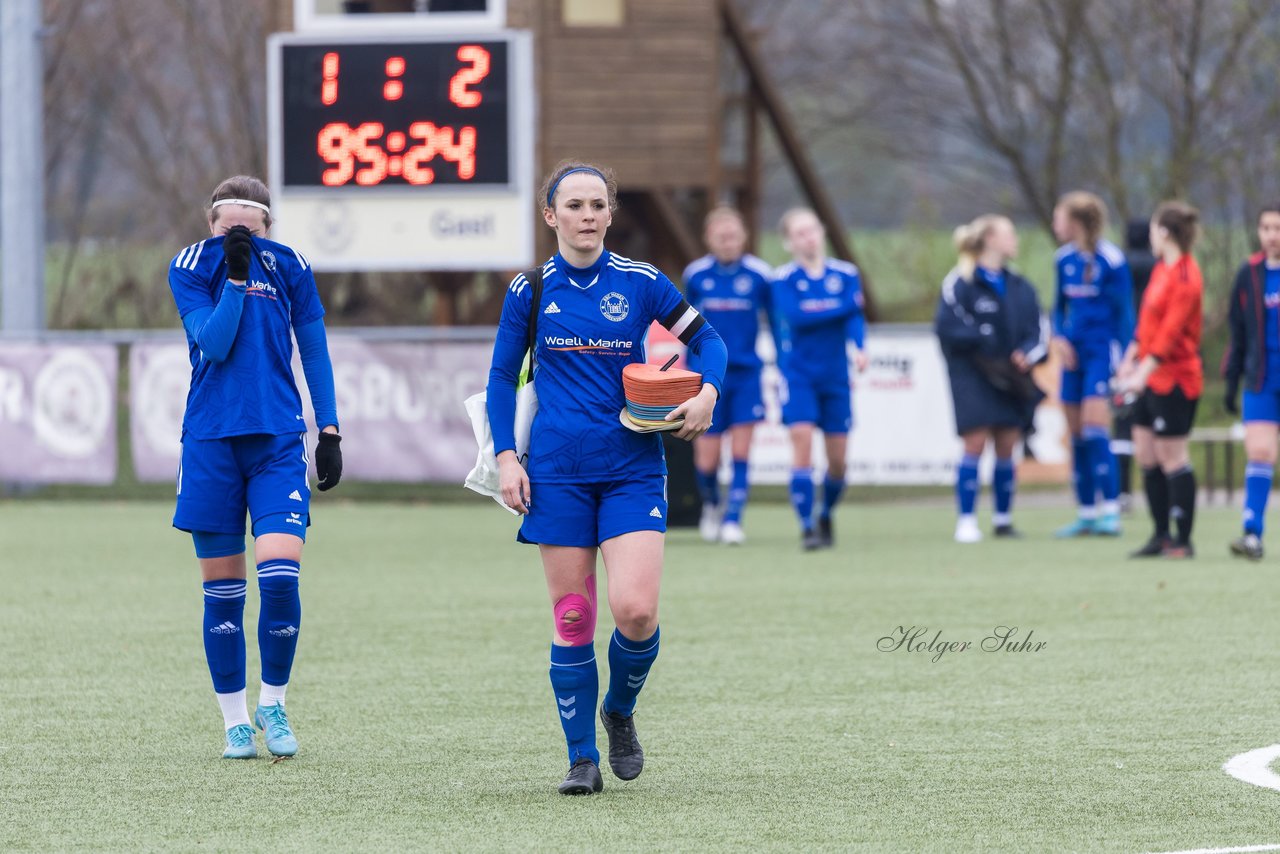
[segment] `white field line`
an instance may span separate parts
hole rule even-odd
[[[1253,785],[1280,791],[1280,776],[1268,767],[1280,756],[1280,743],[1270,746],[1249,751],[1233,757],[1224,764],[1223,770],[1232,777]]]
[[[1280,791],[1280,775],[1271,770],[1270,766],[1280,755],[1280,743],[1270,746],[1245,752],[1233,757],[1224,764],[1223,770],[1232,777],[1253,785]],[[1280,844],[1261,844],[1247,846],[1191,849],[1169,852],[1161,852],[1158,854],[1252,854],[1256,852],[1280,851]]]

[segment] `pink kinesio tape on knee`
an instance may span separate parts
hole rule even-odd
[[[582,646],[593,642],[596,625],[596,589],[594,574],[587,578],[587,597],[577,593],[567,594],[555,603],[554,611],[556,630],[560,638],[571,646]],[[566,621],[565,617],[570,612],[576,613],[577,620]]]

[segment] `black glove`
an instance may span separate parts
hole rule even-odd
[[[1228,387],[1225,393],[1224,400],[1224,408],[1230,415],[1239,415],[1239,408],[1237,402],[1237,389],[1233,387]]]
[[[227,264],[228,276],[231,280],[243,281],[247,280],[250,267],[250,260],[252,252],[252,235],[248,228],[244,226],[237,225],[229,229],[224,239],[223,249]]]
[[[343,464],[340,446],[341,438],[337,433],[320,432],[316,453],[316,468],[319,479],[318,486],[319,491],[326,491],[336,486],[340,481],[343,469]]]

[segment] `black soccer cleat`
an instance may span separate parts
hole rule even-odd
[[[1229,547],[1231,554],[1246,558],[1252,561],[1258,561],[1262,559],[1264,553],[1261,540],[1256,534],[1247,533],[1241,537],[1231,542]]]
[[[558,787],[559,793],[565,795],[589,795],[601,792],[603,788],[603,780],[597,764],[589,758],[581,757],[573,764],[564,780]]]
[[[814,551],[823,547],[822,537],[816,529],[810,528],[802,531],[802,549],[805,551]]]
[[[1129,558],[1136,558],[1159,557],[1163,555],[1167,547],[1171,544],[1171,540],[1167,537],[1157,535],[1153,535],[1146,544],[1129,554]]]
[[[602,704],[600,711],[600,717],[608,736],[609,746],[608,756],[611,769],[618,778],[625,781],[632,780],[639,776],[643,769],[644,754],[635,732],[634,723],[634,716],[624,716],[607,712]]]
[[[1176,560],[1193,558],[1195,554],[1194,548],[1190,542],[1174,541],[1167,544],[1162,552],[1161,557]]]
[[[1018,539],[1022,539],[1024,535],[1011,524],[1001,524],[994,526],[993,533],[995,538]]]
[[[818,527],[817,531],[821,547],[826,548],[834,547],[834,536],[833,525],[831,517],[821,517],[818,523]]]

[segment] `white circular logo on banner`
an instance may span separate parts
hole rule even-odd
[[[180,456],[182,424],[190,381],[191,369],[189,353],[183,347],[166,347],[151,352],[140,375],[132,378],[135,388],[133,416],[141,428],[141,433],[152,451],[170,456],[175,460]]]
[[[63,350],[56,353],[36,374],[33,385],[33,426],[38,442],[60,456],[71,458],[83,458],[93,455],[105,439],[113,417],[111,388],[105,371],[89,354],[78,350]]]

